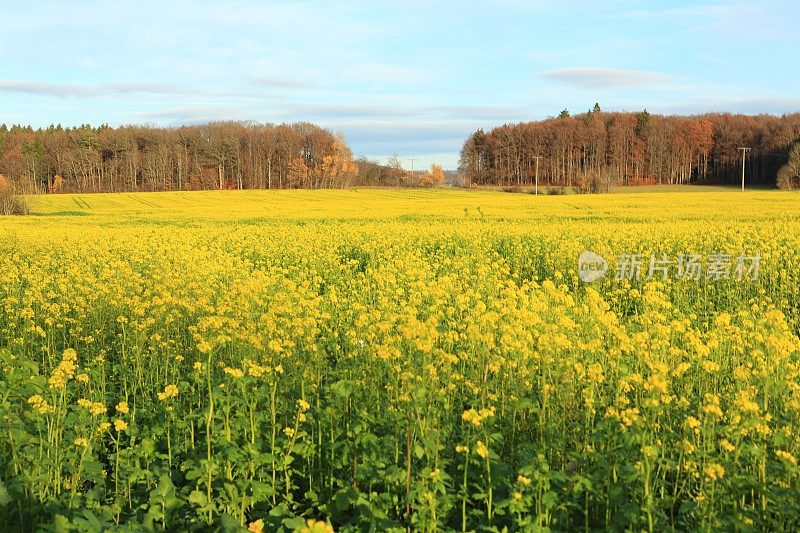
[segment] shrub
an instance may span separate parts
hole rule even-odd
[[[566,194],[566,191],[564,187],[560,186],[551,186],[547,188],[546,193],[548,195],[562,195]]]
[[[52,180],[52,181],[48,186],[48,193],[58,193],[63,185],[63,178],[59,175],[55,175]]]
[[[791,150],[787,164],[782,167],[778,173],[777,178],[777,186],[781,189],[791,190],[800,188],[800,143],[798,143]]]
[[[609,192],[612,179],[612,175],[608,173],[601,174],[598,170],[590,169],[578,175],[574,189],[577,194],[596,194]]]
[[[0,174],[0,215],[22,215],[27,214],[28,211],[27,206],[23,199],[14,195],[13,185],[9,179]]]

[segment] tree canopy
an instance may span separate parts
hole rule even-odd
[[[350,186],[356,177],[358,168],[343,137],[318,126],[305,122],[279,125],[248,122],[217,122],[206,124],[167,128],[149,126],[95,127],[87,125],[71,128],[56,126],[37,130],[22,126],[0,126],[0,171],[16,184],[17,189],[27,192],[104,192],[231,188],[333,188]]]
[[[790,148],[800,137],[800,114],[779,116],[759,115],[708,114],[693,116],[666,116],[650,114],[645,110],[638,113],[603,112],[597,104],[586,114],[572,116],[564,109],[557,118],[501,126],[486,132],[479,130],[465,141],[461,152],[460,167],[469,183],[509,185],[531,183],[535,180],[536,158],[540,158],[540,183],[574,186],[583,183],[589,176],[602,174],[604,181],[625,184],[735,183],[741,176],[741,156],[738,147],[752,147],[746,161],[749,181],[775,185],[778,171],[787,161]]]

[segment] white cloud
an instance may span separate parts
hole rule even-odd
[[[308,89],[312,88],[312,85],[306,82],[292,79],[266,76],[258,76],[249,81],[251,84],[258,87],[281,89]]]
[[[424,119],[469,120],[474,119],[494,121],[519,120],[526,115],[524,109],[518,106],[500,105],[457,105],[429,103],[421,103],[406,101],[389,101],[376,104],[366,103],[336,104],[295,103],[287,102],[281,105],[278,110],[281,116],[290,119],[326,119],[339,120],[362,119],[401,119],[420,120]]]
[[[18,93],[34,95],[63,97],[90,96],[94,95],[95,91],[91,88],[86,86],[57,83],[49,83],[33,82],[17,80],[0,80],[0,92],[9,93]]]
[[[0,80],[0,92],[57,97],[63,98],[68,97],[92,97],[105,96],[113,94],[150,94],[171,95],[186,94],[189,90],[178,85],[169,84],[136,82],[103,84],[95,85],[39,82],[19,80]]]
[[[243,110],[234,106],[183,106],[142,113],[140,116],[147,120],[154,120],[162,122],[167,122],[172,126],[176,125],[193,124],[203,122],[238,120],[243,120],[247,118],[243,113]]]
[[[750,114],[771,114],[775,115],[800,113],[800,98],[793,97],[774,96],[776,97],[757,97],[753,98],[741,97],[719,97],[712,99],[701,99],[682,101],[655,103],[648,108],[663,113],[700,114],[712,112],[723,112]]]
[[[425,155],[448,152],[455,154],[459,152],[465,139],[478,128],[487,127],[487,123],[482,121],[399,120],[355,120],[351,121],[333,121],[325,124],[332,129],[343,132],[347,140],[354,148],[356,155],[365,154],[388,154],[396,152],[402,154]]]
[[[538,76],[584,89],[615,87],[626,87],[630,88],[666,85],[674,79],[670,74],[652,71],[593,67],[572,67],[570,68],[560,68],[542,71]]]

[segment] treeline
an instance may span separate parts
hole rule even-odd
[[[386,165],[362,157],[357,160],[358,172],[355,182],[359,186],[411,187],[438,187],[445,183],[446,172],[440,165],[432,164],[429,170],[411,172],[403,168],[398,155],[393,153],[389,158]]]
[[[94,127],[87,125],[71,128],[56,126],[35,130],[30,127],[0,125],[0,175],[8,176],[17,192],[105,192],[203,189],[290,188],[337,188],[351,186],[358,176],[358,167],[343,137],[311,123],[279,124],[219,122],[200,125],[166,128],[146,126]]]
[[[597,103],[592,111],[572,117],[565,109],[558,117],[540,121],[504,125],[487,132],[479,129],[465,141],[461,152],[460,167],[468,184],[517,185],[533,183],[538,169],[540,183],[584,188],[588,183],[608,185],[706,183],[733,183],[741,180],[742,163],[740,147],[749,147],[745,170],[749,181],[773,185],[779,170],[786,164],[791,147],[800,140],[800,113],[782,116],[758,115],[709,114],[693,116],[664,116],[651,114],[646,111],[638,113],[603,112]]]

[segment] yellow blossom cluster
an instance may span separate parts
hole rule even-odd
[[[706,466],[703,471],[708,481],[716,481],[720,479],[725,475],[725,471],[724,467],[717,463],[713,463]]]
[[[58,366],[54,369],[48,382],[51,388],[56,389],[61,389],[65,387],[68,381],[73,378],[77,369],[77,354],[75,350],[68,348],[63,352],[61,361]]]
[[[99,416],[104,414],[108,411],[104,404],[97,402],[93,402],[87,399],[82,398],[77,401],[77,404],[82,407],[89,411],[93,416]]]
[[[157,393],[157,397],[159,401],[164,401],[178,396],[179,391],[177,386],[173,384],[168,384],[162,392]]]
[[[486,420],[494,416],[495,414],[495,408],[493,407],[477,409],[471,408],[462,412],[462,420],[475,426],[479,426]]]
[[[52,406],[40,395],[34,395],[29,398],[28,402],[33,408],[36,412],[40,414],[44,414],[52,412],[53,410]]]
[[[225,367],[223,370],[224,373],[236,379],[240,379],[244,377],[244,373],[241,369],[228,367]]]

